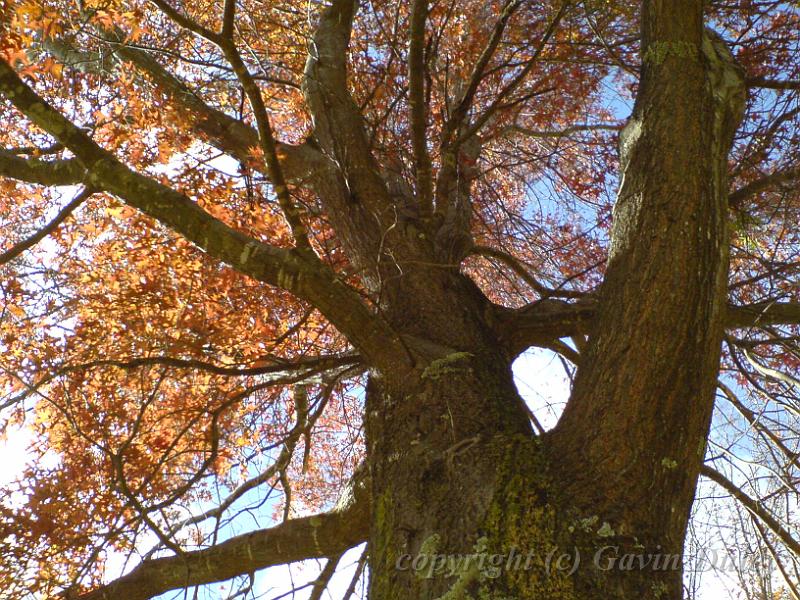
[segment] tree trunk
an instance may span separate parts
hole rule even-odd
[[[608,268],[589,345],[581,361],[572,396],[556,430],[538,439],[533,436],[512,379],[509,356],[492,333],[491,319],[480,320],[481,311],[460,275],[441,271],[411,280],[442,292],[427,296],[424,308],[413,304],[416,294],[397,292],[391,298],[408,298],[406,305],[389,309],[389,321],[407,336],[418,367],[400,377],[374,372],[368,390],[368,462],[372,478],[373,521],[370,541],[371,599],[542,598],[682,598],[680,555],[713,407],[713,394],[720,353],[728,264],[726,160],[744,106],[744,83],[727,49],[714,33],[703,30],[702,2],[698,0],[655,0],[644,3],[642,77],[633,115],[621,137],[621,185],[615,211]],[[635,556],[626,562],[611,560],[623,554]],[[472,554],[470,563],[452,558]]]

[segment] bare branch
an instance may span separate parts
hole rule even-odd
[[[370,519],[368,501],[359,497],[351,506],[318,515],[290,520],[271,528],[256,531],[235,537],[210,548],[164,558],[146,560],[128,574],[98,589],[79,596],[67,596],[71,600],[146,600],[172,590],[222,581],[268,567],[311,558],[320,558],[337,555],[364,541],[368,534]]]
[[[472,249],[472,253],[487,258],[498,260],[513,270],[522,280],[543,297],[578,298],[586,296],[586,293],[569,291],[549,288],[538,281],[518,259],[512,255],[498,249],[480,245],[475,245]]]
[[[341,553],[337,555],[330,557],[326,563],[320,574],[314,582],[312,592],[308,600],[321,600],[324,593],[332,578],[341,559],[342,555]]]
[[[431,159],[427,146],[427,106],[425,100],[425,72],[426,68],[424,52],[425,40],[425,28],[428,10],[428,0],[414,0],[411,11],[411,20],[409,36],[408,66],[409,100],[411,119],[412,145],[414,157],[415,172],[420,208],[424,215],[432,215],[433,208],[432,191],[433,187]]]
[[[800,381],[787,373],[763,365],[757,361],[755,359],[747,349],[742,349],[744,356],[754,369],[762,375],[783,383],[787,385],[795,387],[800,392]]]
[[[508,133],[515,133],[529,137],[540,138],[559,138],[566,137],[575,133],[595,131],[621,131],[622,125],[616,124],[599,123],[597,124],[590,124],[570,126],[559,130],[534,130],[515,124],[502,129],[495,137],[498,137]]]
[[[751,77],[746,79],[746,84],[750,87],[756,87],[779,90],[800,90],[800,80],[779,80],[761,77]]]
[[[792,537],[789,531],[757,500],[750,497],[737,486],[720,473],[707,465],[703,465],[700,470],[701,474],[719,485],[769,528],[786,547],[797,556],[800,557],[800,543]]]
[[[795,583],[791,578],[783,562],[774,545],[769,538],[765,529],[758,519],[751,516],[754,524],[762,540],[766,546],[776,565],[790,593],[793,600],[800,600],[800,591]]]
[[[745,419],[749,425],[768,439],[781,451],[790,462],[790,464],[796,464],[800,455],[793,452],[775,432],[761,422],[756,414],[742,403],[731,388],[726,385],[722,382],[718,380],[717,385],[727,399]]]
[[[342,597],[342,600],[350,600],[354,593],[359,580],[360,579],[367,561],[368,555],[368,546],[365,547],[358,561],[356,570],[347,589]]]

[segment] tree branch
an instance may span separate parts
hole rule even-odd
[[[308,600],[322,600],[322,597],[330,582],[342,557],[341,552],[340,554],[330,557],[327,561],[325,566],[318,577],[313,583],[313,588]]]
[[[191,115],[190,125],[195,133],[200,134],[214,147],[242,162],[248,162],[252,157],[252,152],[259,144],[257,132],[243,122],[207,104],[180,79],[168,71],[146,51],[125,44],[123,32],[104,32],[105,42],[113,47],[112,57],[132,63],[139,71],[145,73],[158,90],[187,115]],[[331,178],[335,166],[322,153],[306,144],[296,145],[277,143],[276,149],[284,175],[288,181],[297,185],[308,182],[318,182],[324,177]],[[43,43],[49,53],[66,64],[76,63],[75,57],[84,55],[61,40],[49,39]],[[103,71],[98,59],[89,56],[82,59],[83,69],[88,70],[87,65],[97,63],[98,67],[93,71]],[[319,187],[325,187],[317,185],[314,190],[320,193]],[[112,34],[115,39],[108,39]]]
[[[224,7],[224,22],[221,34],[216,34],[200,26],[195,22],[177,13],[165,2],[153,0],[156,5],[177,23],[216,45],[223,53],[234,72],[248,100],[256,122],[259,146],[263,153],[267,175],[271,183],[279,205],[292,233],[293,238],[298,248],[311,249],[306,228],[295,205],[291,199],[278,156],[276,144],[261,91],[242,59],[233,38],[233,32],[236,4],[236,0],[226,0]]]
[[[569,5],[569,1],[564,1],[550,22],[532,56],[516,76],[496,94],[488,108],[480,115],[476,119],[462,135],[462,141],[477,133],[496,111],[502,108],[504,100],[510,96],[525,80],[534,67],[550,39],[555,32],[564,16]]]
[[[177,107],[188,116],[189,127],[214,147],[244,163],[249,162],[252,157],[253,149],[259,146],[259,136],[255,129],[217,109],[208,105],[182,80],[168,71],[145,50],[131,47],[125,43],[125,35],[119,31],[112,33],[103,31],[106,41],[115,48],[111,55],[132,63]],[[346,221],[335,223],[337,232],[345,247],[353,249],[355,236],[348,235],[347,225],[352,222],[354,230],[360,232],[367,231],[375,225],[374,218],[356,209],[353,205],[350,191],[344,181],[338,167],[333,160],[310,143],[295,145],[276,142],[276,152],[280,167],[286,181],[294,185],[308,187],[318,196],[324,205],[335,208],[329,213],[348,215]],[[45,44],[49,51],[65,62],[70,55],[77,52],[65,44],[49,41]],[[372,265],[361,264],[354,254],[349,257],[359,271],[369,273]],[[376,246],[373,242],[367,255],[377,256]],[[255,166],[264,171],[264,162]],[[108,39],[112,34],[114,39]]]
[[[433,210],[432,197],[432,171],[431,160],[427,145],[427,106],[425,100],[425,72],[426,68],[424,52],[425,40],[425,28],[428,11],[428,0],[414,0],[411,11],[411,20],[409,36],[408,64],[409,98],[412,146],[414,157],[415,175],[420,208],[424,215],[431,215]]]
[[[717,381],[717,386],[723,393],[724,396],[745,419],[752,428],[760,433],[763,437],[767,439],[783,453],[791,465],[796,464],[800,455],[794,453],[778,435],[771,429],[763,424],[756,413],[743,404],[736,395],[733,390],[721,381]]]
[[[305,226],[302,221],[298,210],[291,198],[277,153],[277,147],[267,113],[266,107],[259,87],[248,70],[233,42],[226,39],[221,46],[226,58],[236,74],[242,86],[250,104],[256,122],[260,147],[264,155],[267,174],[272,186],[282,212],[290,228],[294,241],[299,248],[310,249],[310,244]]]
[[[16,258],[24,252],[52,233],[80,206],[96,191],[87,187],[78,194],[65,206],[57,214],[46,226],[40,229],[27,238],[19,242],[1,254],[0,255],[0,265],[5,264]]]
[[[800,80],[779,80],[761,77],[750,77],[746,79],[746,84],[750,87],[756,87],[780,90],[800,90]]]
[[[347,53],[356,4],[354,0],[335,0],[323,11],[309,48],[309,54],[305,69],[303,87],[307,102],[315,122],[315,134],[321,145],[334,156],[355,199],[376,214],[391,204],[385,182],[380,175],[380,169],[372,153],[364,127],[363,117],[351,96],[347,84]]]
[[[726,320],[726,328],[731,329],[772,325],[800,325],[800,302],[761,302],[755,304],[739,306],[729,305]]]
[[[351,261],[371,291],[378,293],[384,279],[378,274],[387,246],[394,246],[398,233],[396,226],[398,212],[379,165],[372,152],[362,113],[350,94],[347,79],[347,58],[353,19],[356,8],[356,0],[334,0],[322,10],[317,27],[308,46],[308,53],[303,78],[303,92],[314,123],[314,135],[325,155],[336,163],[338,187],[344,193],[321,196],[321,200],[326,204],[327,214]]]
[[[620,131],[623,126],[617,124],[600,123],[596,124],[590,124],[570,126],[559,130],[535,130],[514,124],[502,129],[494,137],[499,137],[508,133],[516,133],[524,136],[538,138],[553,138],[558,139],[576,133],[595,131]]]
[[[237,536],[210,548],[168,557],[144,561],[128,574],[100,588],[84,594],[67,596],[71,600],[146,600],[172,590],[222,581],[268,567],[306,559],[335,556],[364,541],[368,534],[370,520],[368,503],[365,498],[358,498],[351,506],[318,515],[290,520],[274,527]]]
[[[587,297],[577,302],[571,303],[555,299],[540,300],[519,309],[498,308],[496,329],[507,350],[513,356],[517,356],[530,346],[549,347],[554,339],[587,334],[595,314],[597,301],[592,297]]]
[[[782,558],[777,551],[774,545],[770,540],[764,527],[755,517],[751,515],[754,524],[757,529],[762,540],[766,546],[781,575],[784,582],[789,589],[792,600],[800,600],[800,591],[797,586],[792,580],[785,566]]]
[[[12,178],[30,183],[48,186],[75,185],[85,180],[86,172],[82,164],[75,158],[56,160],[42,160],[38,158],[22,158],[7,150],[0,150],[0,177]]]
[[[166,0],[149,0],[171,19],[184,28],[214,43],[218,43],[220,39],[220,35],[198,23],[171,6]]]
[[[496,330],[510,353],[515,356],[531,346],[548,347],[552,340],[577,335],[584,335],[590,331],[596,308],[597,299],[591,296],[587,296],[573,303],[551,298],[544,299],[518,309],[511,309],[496,307]],[[726,329],[733,329],[774,325],[800,325],[800,302],[763,302],[755,304],[740,306],[729,305],[725,320]]]
[[[477,60],[473,69],[468,83],[462,95],[458,100],[455,108],[444,126],[442,144],[443,148],[449,147],[452,135],[460,128],[472,104],[473,100],[489,62],[493,56],[501,40],[510,19],[517,10],[521,4],[520,0],[508,0],[505,4],[498,20],[481,54]]]
[[[223,22],[221,34],[223,38],[229,39],[232,38],[234,29],[236,8],[236,0],[225,0],[223,15]]]
[[[495,259],[501,262],[507,266],[535,291],[544,297],[579,298],[586,296],[585,293],[566,290],[562,290],[549,288],[541,283],[532,275],[521,261],[512,255],[504,251],[499,249],[481,245],[474,245],[470,253],[490,259]]]
[[[794,181],[800,178],[800,165],[795,167],[775,172],[751,182],[732,192],[729,196],[729,202],[732,207],[741,207],[744,200],[758,193],[766,190],[773,186]]]
[[[740,488],[717,471],[707,465],[703,465],[700,470],[700,474],[717,483],[769,528],[784,545],[797,556],[800,557],[800,543],[792,537],[789,531],[783,527],[777,519],[763,506],[759,502],[743,492]]]
[[[212,216],[184,195],[150,178],[132,171],[109,152],[97,145],[90,137],[51,106],[23,82],[7,62],[0,59],[0,90],[24,115],[67,147],[86,168],[92,185],[119,197],[131,206],[150,216],[195,244],[212,256],[250,277],[286,290],[316,306],[365,356],[383,366],[397,368],[397,358],[406,356],[401,342],[388,326],[365,306],[357,292],[343,283],[331,269],[309,253],[275,247],[245,235]]]

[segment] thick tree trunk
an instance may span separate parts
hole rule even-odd
[[[662,551],[651,569],[614,568],[623,553],[644,557],[653,551],[633,535],[616,532],[603,512],[589,508],[574,498],[575,488],[564,477],[563,465],[550,454],[550,440],[534,437],[513,383],[508,359],[489,349],[482,353],[450,352],[430,361],[413,382],[400,386],[380,376],[372,376],[368,389],[368,450],[372,487],[373,520],[370,538],[370,599],[585,598],[680,598],[680,548],[669,557]],[[623,509],[635,500],[620,503]]]
[[[540,598],[681,598],[680,553],[710,421],[721,340],[727,276],[726,160],[743,108],[744,84],[725,45],[704,28],[700,0],[653,0],[643,4],[643,73],[634,113],[621,139],[622,183],[615,211],[608,270],[593,331],[567,409],[555,431],[540,439],[533,437],[511,377],[510,361],[457,273],[409,278],[417,290],[423,282],[438,293],[427,294],[425,308],[413,305],[416,294],[394,293],[392,299],[411,298],[404,306],[390,309],[389,319],[399,330],[430,342],[409,345],[419,367],[399,378],[375,372],[368,387],[368,460],[372,477],[373,520],[370,541],[371,595],[373,599]],[[607,569],[617,552],[608,545],[650,561],[641,569]],[[475,555],[472,566],[442,563],[444,555]],[[514,554],[525,556],[524,566],[491,563]],[[569,573],[575,555],[582,557],[580,567]]]
[[[435,598],[444,594],[453,582],[441,577],[423,577],[399,564],[423,552],[460,553],[471,551],[494,498],[498,482],[498,463],[516,440],[532,440],[527,417],[515,392],[507,362],[499,359],[494,351],[483,353],[450,352],[434,359],[424,368],[415,385],[398,387],[382,378],[372,377],[368,391],[369,426],[368,431],[374,514],[371,538],[371,598]]]
[[[680,548],[669,557],[666,549],[645,568],[638,571],[622,564],[621,554],[635,555],[639,561],[655,551],[631,534],[617,532],[602,512],[588,508],[574,498],[575,488],[564,477],[563,465],[550,454],[550,439],[534,437],[513,383],[508,359],[489,349],[482,353],[452,352],[431,360],[413,382],[403,386],[374,375],[368,387],[368,450],[372,487],[373,522],[370,538],[370,598],[383,599],[620,598],[680,598]]]

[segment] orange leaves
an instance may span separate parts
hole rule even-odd
[[[13,560],[0,561],[0,578],[34,581],[26,591],[99,576],[100,562],[85,574],[78,569],[99,547],[130,549],[143,529],[140,510],[179,501],[192,509],[270,467],[301,414],[327,405],[314,424],[294,440],[296,450],[283,469],[292,486],[295,512],[329,505],[362,454],[362,381],[332,382],[318,374],[309,382],[309,411],[295,407],[287,382],[270,387],[267,370],[284,362],[348,349],[348,344],[315,309],[207,258],[194,246],[118,200],[99,195],[39,247],[3,269],[0,305],[0,403],[13,397],[35,433],[34,465],[18,485],[28,504],[15,511],[0,506],[0,533],[16,537]],[[590,290],[595,286],[603,257],[616,165],[616,130],[584,127],[628,116],[623,100],[634,80],[619,64],[636,66],[636,21],[628,5],[589,2],[571,14],[537,55],[557,2],[521,3],[478,84],[466,128],[493,109],[466,151],[457,156],[458,184],[470,189],[473,234],[482,244],[506,250],[552,288]],[[184,31],[143,0],[85,0],[83,4],[61,0],[23,0],[14,4],[0,40],[0,50],[46,99],[129,166],[180,191],[212,215],[247,235],[285,247],[291,243],[264,172],[264,156],[257,145],[245,157],[239,131],[254,122],[235,77],[217,49]],[[380,0],[361,4],[348,59],[348,84],[361,111],[379,170],[394,194],[413,196],[413,169],[408,125],[407,5]],[[314,129],[300,88],[316,4],[240,1],[236,35],[249,69],[259,84],[278,141],[304,141]],[[439,148],[442,131],[496,25],[505,2],[432,2],[425,35],[427,136],[435,176],[442,164]],[[292,181],[291,193],[306,216],[316,249],[360,291],[366,287],[344,252],[326,201],[306,181]],[[58,196],[29,185],[0,181],[0,220],[10,239],[28,231],[53,211]],[[752,115],[753,154],[744,156],[736,181],[743,185],[779,164],[773,154],[795,142],[797,125],[791,118],[766,141],[775,106]],[[741,57],[754,74],[773,75],[796,59],[771,36],[792,26],[791,18],[763,17],[762,39],[742,42]],[[503,266],[477,258],[463,267],[494,301],[514,307],[541,297]],[[2,148],[21,148],[22,155],[48,161],[72,157],[17,114],[0,105]],[[217,30],[220,25],[219,1],[176,2],[187,16]],[[747,278],[758,261],[742,252],[734,255],[736,272]],[[760,248],[785,234],[766,225],[758,233]],[[180,103],[189,97],[214,109],[200,114]],[[178,519],[168,509],[152,513],[162,527]],[[41,43],[47,38],[68,44],[59,56]],[[795,260],[780,237],[778,260]],[[787,279],[774,287],[789,296],[797,287]],[[786,190],[784,207],[797,206],[797,193]],[[501,99],[497,94],[523,73],[525,77]],[[766,214],[774,191],[758,198]],[[30,573],[20,571],[21,556],[32,562]],[[143,47],[146,60],[134,61],[132,51]],[[739,17],[727,15],[728,28],[736,30]],[[312,138],[303,150],[319,154]],[[221,155],[209,141],[239,157]],[[276,472],[264,485],[281,485]],[[296,156],[279,149],[281,161]],[[194,542],[205,541],[199,527]]]
[[[15,67],[24,66],[28,64],[29,62],[26,51],[20,48],[6,48],[2,50],[2,55],[5,60]]]
[[[110,206],[106,208],[106,213],[116,219],[128,219],[133,217],[137,214],[135,210],[123,204],[115,206]]]
[[[51,39],[62,35],[64,31],[64,24],[61,14],[45,1],[39,0],[22,0],[15,2],[11,17],[7,17],[12,29],[16,29],[23,43],[29,44],[34,37],[40,36],[44,39]]]
[[[103,29],[109,31],[113,30],[116,23],[113,13],[103,9],[99,9],[93,12],[91,19],[92,22],[98,25]]]
[[[4,307],[11,313],[11,314],[20,319],[24,318],[26,314],[24,308],[16,304],[9,304]]]

